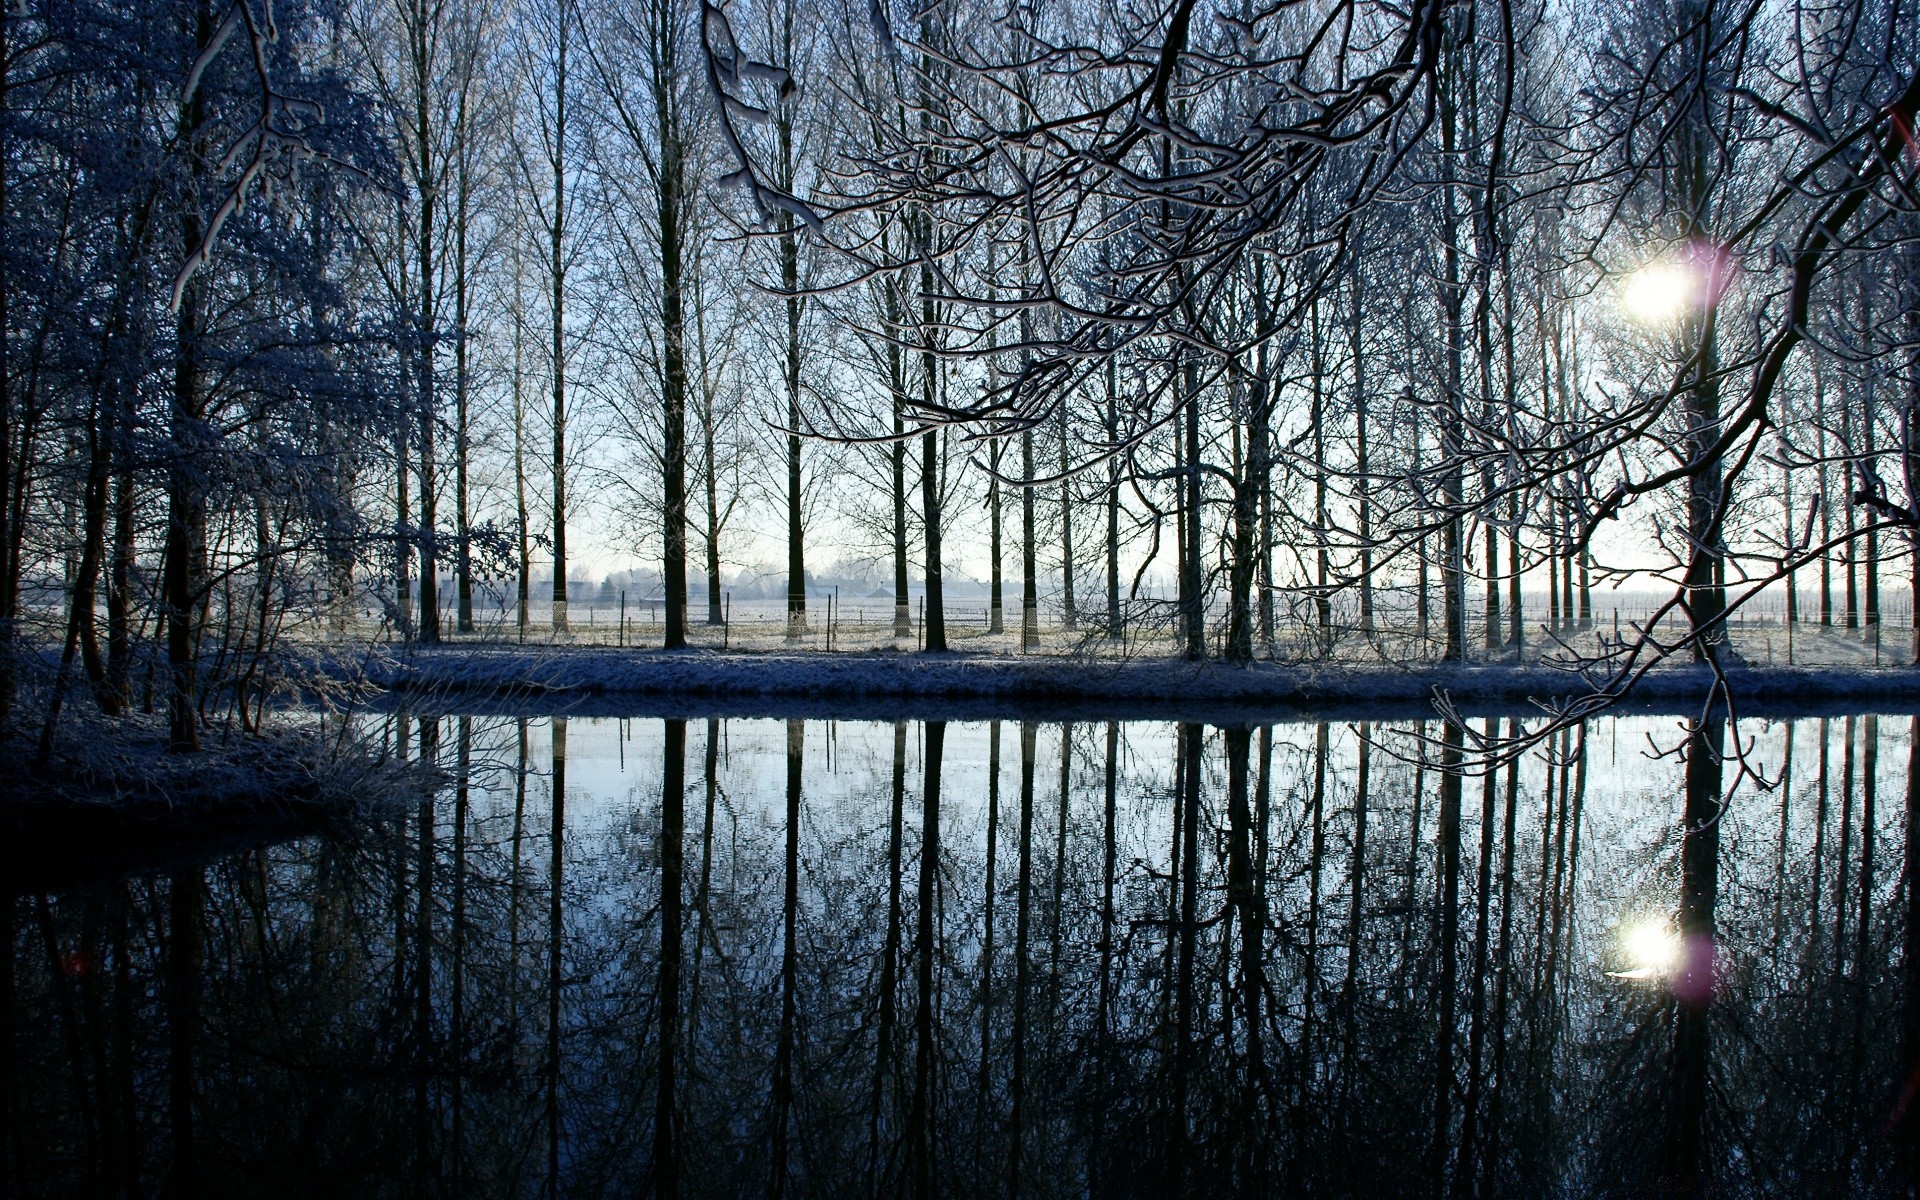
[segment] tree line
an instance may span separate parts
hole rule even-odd
[[[1036,635],[1043,599],[1091,640],[1157,621],[1188,656],[1250,661],[1302,632],[1319,653],[1408,629],[1445,661],[1514,656],[1592,623],[1597,593],[1629,583],[1664,587],[1656,621],[1563,647],[1608,698],[1675,653],[1724,665],[1728,615],[1780,594],[1792,616],[1875,630],[1916,569],[1913,424],[1919,405],[1912,5],[1641,0],[1598,15],[1516,0],[1290,6],[945,3],[915,10],[823,0],[474,0],[183,0],[165,5],[46,0],[8,8],[0,31],[0,706],[31,688],[48,737],[70,689],[107,714],[163,706],[180,749],[215,719],[255,726],[302,637],[382,630],[418,642],[537,626],[566,632],[569,568],[602,552],[658,562],[668,649],[719,620],[725,571],[777,556],[792,631],[809,622],[807,578],[829,552],[890,579],[896,633],[911,633],[909,593],[924,593],[926,649],[946,650],[949,575],[985,582],[989,627]]]

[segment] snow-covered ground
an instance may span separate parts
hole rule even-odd
[[[333,670],[343,674],[361,671],[372,685],[407,693],[441,692],[531,698],[560,695],[805,700],[816,705],[913,699],[987,702],[1321,706],[1428,700],[1441,693],[1462,704],[1516,704],[1582,694],[1591,689],[1579,676],[1542,665],[1314,664],[1186,662],[1162,657],[1129,659],[1050,655],[915,654],[910,652],[790,653],[625,650],[600,646],[461,646],[393,648],[365,659],[334,659]],[[1760,702],[1920,701],[1920,669],[1848,665],[1789,667],[1761,663],[1734,672],[1738,696]],[[1640,700],[1690,701],[1703,695],[1709,676],[1700,668],[1670,664],[1644,678],[1633,694]]]

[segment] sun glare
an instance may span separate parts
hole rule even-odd
[[[1625,311],[1636,320],[1646,324],[1662,324],[1674,320],[1694,301],[1697,289],[1694,273],[1683,264],[1672,262],[1655,262],[1639,269],[1627,276],[1620,290],[1620,302]]]
[[[1620,947],[1629,964],[1629,969],[1610,973],[1616,978],[1648,979],[1667,974],[1680,962],[1682,945],[1680,939],[1663,919],[1650,919],[1628,927],[1621,934]]]

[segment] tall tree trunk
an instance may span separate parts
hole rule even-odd
[[[114,696],[121,712],[132,702],[131,678],[133,653],[133,576],[136,553],[137,512],[132,439],[132,398],[122,392],[112,500],[113,529],[108,570],[107,610],[108,614],[107,690]],[[334,582],[340,594],[335,597],[335,613],[350,603],[351,576],[349,567],[343,585],[336,575]],[[4,721],[4,702],[0,702],[0,721]],[[0,658],[8,651],[0,644]]]
[[[705,382],[703,368],[701,415],[704,461],[703,478],[706,513],[705,570],[707,581],[707,606],[706,623],[710,626],[723,625],[727,619],[723,610],[720,550],[720,532],[722,519],[718,498],[718,470],[716,438],[716,416],[711,386]]]
[[[1021,491],[1022,519],[1022,619],[1021,650],[1028,651],[1036,649],[1038,640],[1037,589],[1037,545],[1035,488],[1032,483],[1036,472],[1033,431],[1027,428],[1021,436],[1022,474],[1024,482]]]
[[[1069,435],[1066,406],[1059,409],[1058,427],[1059,447],[1059,466],[1062,478],[1059,486],[1060,528],[1062,559],[1062,624],[1064,629],[1071,631],[1077,628],[1078,620],[1075,593],[1075,559],[1072,518],[1073,499],[1071,478],[1067,475],[1070,468]]]
[[[206,501],[202,483],[205,473],[207,395],[202,363],[204,327],[204,273],[196,273],[182,288],[177,311],[175,357],[170,401],[167,515],[162,564],[162,589],[167,638],[169,748],[176,753],[199,750],[199,699],[198,652],[201,590],[205,582]],[[205,94],[199,89],[183,104],[178,121],[178,138],[186,153],[187,190],[181,217],[181,260],[199,251],[204,231],[199,208],[199,185],[208,173]],[[215,33],[209,0],[196,0],[194,44],[205,48]]]
[[[468,104],[469,85],[462,82],[460,96],[455,191],[454,262],[455,441],[456,629],[461,635],[474,633],[472,582],[472,519],[469,476],[471,452],[469,342],[471,315],[469,311],[469,256],[467,236],[471,203],[471,183],[469,165],[471,131]]]
[[[516,592],[518,636],[524,642],[530,621],[531,557],[527,487],[523,352],[525,336],[524,308],[520,292],[521,270],[518,240],[516,238],[514,257],[514,291],[512,321],[512,353],[513,459],[515,500],[517,585]]]
[[[1442,302],[1445,344],[1445,390],[1440,431],[1441,476],[1440,487],[1443,508],[1442,581],[1443,661],[1464,661],[1466,644],[1464,492],[1463,463],[1464,453],[1464,285],[1458,240],[1460,218],[1457,208],[1458,107],[1456,93],[1464,73],[1460,60],[1459,31],[1453,26],[1462,16],[1456,13],[1446,28],[1442,78],[1438,84],[1442,146],[1443,259]]]
[[[15,439],[18,434],[10,337],[0,336],[0,728],[10,723],[16,690],[14,659],[19,595],[23,522],[16,520],[13,497],[26,491],[24,486],[16,487],[16,473],[23,485],[31,458],[25,452],[15,453]],[[10,244],[10,211],[12,103],[10,64],[14,61],[9,22],[0,18],[0,245]],[[0,331],[11,330],[14,311],[12,304],[13,282],[4,257],[0,257]],[[12,987],[11,959],[4,968],[8,989]],[[10,945],[12,934],[10,914],[6,930]]]
[[[1243,467],[1236,479],[1233,498],[1232,557],[1229,584],[1230,599],[1226,657],[1233,662],[1251,661],[1254,648],[1254,617],[1252,592],[1261,557],[1259,542],[1259,502],[1265,490],[1269,468],[1267,438],[1269,400],[1266,379],[1257,375],[1250,385],[1251,396],[1245,410],[1246,444]]]
[[[797,639],[807,628],[806,572],[804,558],[802,475],[802,448],[799,434],[801,377],[800,332],[800,301],[798,290],[798,237],[791,214],[784,216],[784,228],[780,242],[781,279],[785,292],[785,319],[786,351],[784,372],[788,405],[787,468],[787,637]],[[783,120],[779,127],[782,154],[787,161],[792,160],[791,123]]]
[[[989,515],[989,552],[990,566],[988,633],[995,636],[1004,633],[1004,517],[1003,490],[999,475],[1005,452],[1003,439],[993,439],[988,448],[989,476],[987,490],[987,504]]]
[[[1203,499],[1199,433],[1200,403],[1197,360],[1189,353],[1185,359],[1184,439],[1182,488],[1184,500],[1182,514],[1183,521],[1182,558],[1180,563],[1183,654],[1189,661],[1206,658],[1206,612],[1202,566],[1202,503]]]
[[[925,650],[930,653],[944,653],[948,648],[945,628],[942,574],[942,481],[940,435],[938,426],[929,426],[921,437],[921,479],[925,565]],[[930,412],[938,401],[938,363],[932,349],[923,352],[923,385]],[[933,303],[929,297],[924,303],[923,319],[930,339],[934,316]],[[924,280],[930,298],[933,283],[930,277]]]
[[[571,5],[563,0],[554,8],[557,25],[557,51],[552,89],[555,106],[551,153],[553,207],[548,229],[551,341],[552,452],[551,457],[553,570],[550,627],[555,636],[569,632],[567,578],[566,382],[565,309],[568,261],[565,253],[567,162],[569,40]],[[672,542],[672,486],[669,482],[668,543]],[[672,437],[669,431],[667,449],[671,473]],[[677,288],[668,288],[666,293],[677,300]],[[668,596],[669,622],[671,626],[672,596]],[[684,496],[679,511],[684,519]]]
[[[421,3],[409,14],[408,29],[412,59],[414,98],[414,194],[418,208],[416,235],[417,306],[412,315],[413,352],[416,356],[419,458],[418,535],[420,560],[420,616],[417,636],[428,645],[440,641],[437,529],[438,482],[436,461],[438,316],[436,214],[441,179],[433,143],[432,106],[437,100],[433,66],[440,21]]]
[[[1374,633],[1376,620],[1373,581],[1373,542],[1369,421],[1369,398],[1366,385],[1364,340],[1364,312],[1359,248],[1356,244],[1351,278],[1350,347],[1354,378],[1355,452],[1357,524],[1360,562],[1359,598],[1361,632],[1368,637]]]
[[[686,412],[687,371],[684,303],[686,187],[686,136],[677,106],[678,87],[676,5],[662,2],[655,10],[659,22],[652,86],[658,123],[659,162],[658,213],[662,275],[662,359],[664,527],[663,601],[665,610],[664,649],[681,649],[687,645],[688,590],[687,567]]]
[[[906,475],[908,444],[905,438],[906,377],[903,356],[899,348],[890,346],[888,352],[890,379],[893,395],[893,440],[889,447],[891,475],[894,610],[893,635],[896,639],[909,638],[913,633],[909,594],[910,588],[907,526],[908,498]]]
[[[1108,456],[1105,497],[1106,531],[1105,539],[1107,634],[1108,638],[1122,638],[1124,631],[1120,594],[1119,532],[1121,464],[1117,454]],[[1113,445],[1118,439],[1118,408],[1117,363],[1109,357],[1106,373],[1106,398],[1105,423],[1108,445]]]
[[[1313,458],[1313,534],[1315,554],[1314,601],[1320,656],[1330,656],[1335,644],[1332,618],[1328,496],[1328,464],[1326,455],[1325,358],[1320,306],[1317,300],[1309,306],[1311,399],[1309,421]]]

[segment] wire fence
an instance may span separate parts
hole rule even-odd
[[[888,597],[841,598],[832,594],[810,598],[804,618],[790,621],[785,600],[722,596],[714,614],[703,597],[691,604],[685,627],[687,643],[695,648],[753,653],[873,653],[924,650],[927,636],[926,598],[914,595],[903,614]],[[1058,655],[1123,658],[1176,655],[1186,649],[1178,608],[1170,599],[1128,601],[1111,620],[1106,610],[1042,604],[1027,621],[1016,603],[999,612],[970,598],[943,606],[948,649],[983,655]],[[1898,666],[1916,661],[1912,606],[1902,597],[1873,613],[1859,607],[1825,614],[1803,608],[1797,620],[1788,622],[1785,606],[1744,606],[1726,618],[1728,640],[1739,655],[1753,665]],[[1295,596],[1268,615],[1255,610],[1255,657],[1294,662],[1412,662],[1441,660],[1445,648],[1436,604],[1423,626],[1410,609],[1386,608],[1364,623],[1350,606],[1330,607],[1323,624],[1313,601]],[[575,646],[643,650],[660,648],[665,635],[665,604],[657,597],[621,597],[610,602],[570,602],[566,629],[554,629],[547,606],[532,606],[523,626],[516,607],[476,607],[472,629],[460,630],[451,607],[441,613],[441,641],[451,644]],[[1466,623],[1469,661],[1514,663],[1598,652],[1608,642],[1638,636],[1658,609],[1654,601],[1627,604],[1596,604],[1565,618],[1545,604],[1524,608],[1519,646],[1511,638],[1511,613],[1502,612],[1490,641],[1484,611],[1473,612]],[[405,632],[373,610],[362,609],[347,636],[404,639]],[[1218,657],[1226,652],[1227,611],[1216,603],[1206,611],[1208,654]],[[1687,617],[1674,610],[1649,632],[1669,643],[1684,635]]]

